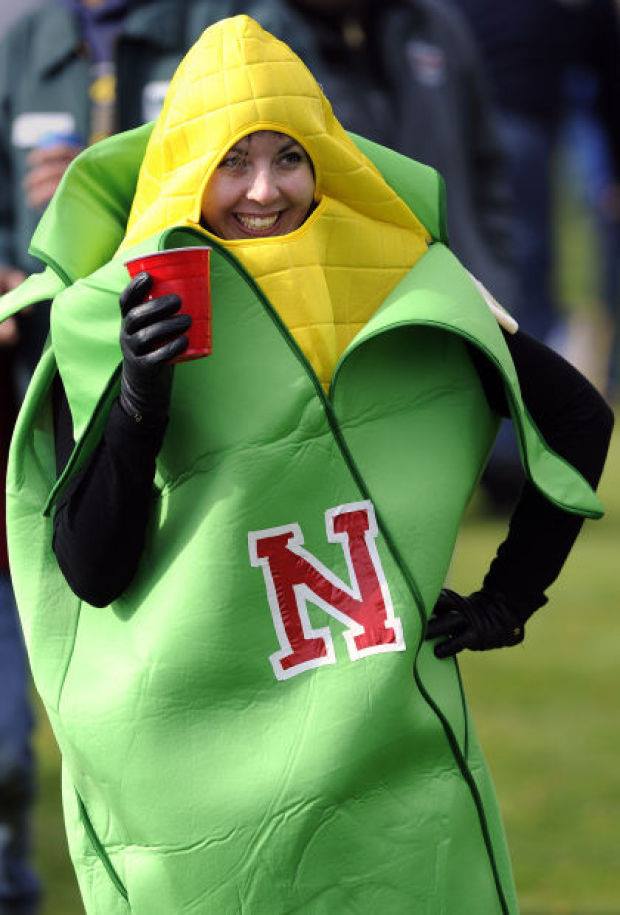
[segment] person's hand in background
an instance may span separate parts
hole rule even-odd
[[[29,154],[27,159],[28,169],[23,185],[28,205],[34,209],[40,209],[49,203],[69,165],[83,149],[78,143],[63,142],[59,141],[33,149]]]
[[[16,345],[19,339],[19,334],[17,321],[14,317],[10,317],[0,323],[0,348],[5,347],[10,347]]]
[[[15,267],[4,265],[0,265],[0,296],[10,291],[18,286],[24,280],[26,276],[24,272]]]
[[[7,293],[19,285],[25,278],[25,274],[20,270],[14,267],[8,266],[0,266],[0,295]],[[10,317],[0,323],[0,347],[6,347],[16,345],[19,339],[19,333],[17,320],[13,317]]]

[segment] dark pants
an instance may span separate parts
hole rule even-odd
[[[503,112],[498,118],[498,127],[506,158],[507,171],[513,197],[513,254],[518,293],[512,312],[522,330],[551,346],[561,342],[564,322],[554,297],[553,282],[553,231],[551,170],[555,141],[555,130],[543,123],[508,112]],[[483,484],[493,507],[503,514],[509,512],[517,500],[524,478],[512,423],[503,421],[488,467],[483,477]]]
[[[517,304],[514,314],[522,330],[547,343],[558,334],[564,320],[554,296],[554,255],[552,175],[553,156],[557,139],[555,127],[515,114],[503,112],[498,123],[514,200],[513,213],[513,251],[518,285]]]
[[[33,793],[34,772],[30,743],[32,716],[29,699],[29,683],[24,645],[9,577],[6,573],[0,573],[0,915],[30,915],[36,911],[39,897],[39,885],[29,863],[30,846],[28,822]]]

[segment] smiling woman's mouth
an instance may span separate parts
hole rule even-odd
[[[262,215],[235,213],[236,220],[246,229],[252,231],[263,231],[268,230],[274,227],[280,217],[281,213]]]

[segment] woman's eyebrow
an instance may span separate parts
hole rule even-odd
[[[240,139],[228,149],[226,155],[233,153],[242,155],[246,155],[249,151],[251,141],[251,137],[243,137]]]
[[[277,153],[281,153],[295,147],[301,148],[300,144],[292,138],[288,138],[279,149]]]

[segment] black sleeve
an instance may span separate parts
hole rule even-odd
[[[573,366],[552,350],[519,330],[515,335],[504,335],[516,369],[526,407],[550,448],[578,470],[595,489],[600,479],[613,427],[613,413],[596,389]],[[500,546],[484,580],[484,587],[501,592],[517,607],[533,610],[546,602],[544,592],[557,577],[582,526],[583,519],[553,506],[530,482],[526,482],[510,521],[507,537]],[[508,405],[503,387],[494,369],[478,355],[472,355],[489,403],[501,415],[508,416]]]
[[[53,548],[64,577],[76,595],[94,606],[105,607],[122,594],[135,576],[144,546],[147,526],[154,496],[153,484],[156,458],[162,442],[166,424],[165,417],[157,427],[144,428],[127,416],[116,400],[111,410],[102,439],[84,468],[76,475],[62,495],[54,517]],[[61,381],[57,375],[54,390],[54,414],[57,470],[59,475],[66,465],[74,445],[69,407]]]

